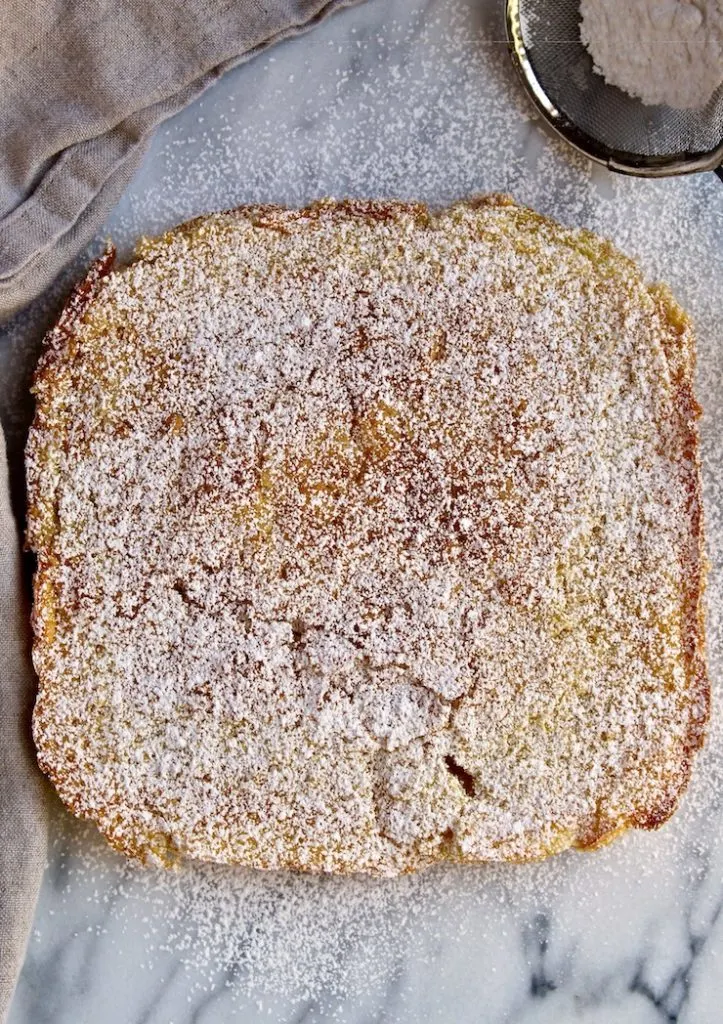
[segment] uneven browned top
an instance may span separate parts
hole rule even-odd
[[[592,846],[629,825],[655,827],[673,811],[704,733],[709,706],[699,605],[702,582],[696,408],[691,389],[693,342],[689,321],[664,289],[646,286],[634,264],[590,233],[565,229],[498,196],[431,214],[422,205],[323,202],[300,211],[253,207],[200,219],[142,246],[130,267],[113,272],[110,257],[91,274],[50,336],[35,385],[39,408],[28,446],[29,544],[37,552],[35,661],[42,686],[33,721],[40,762],[70,808],[95,820],[115,847],[140,858],[192,857],[262,866],[395,873],[445,858],[469,861],[541,857],[570,845]]]

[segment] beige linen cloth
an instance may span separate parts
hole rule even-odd
[[[185,106],[229,68],[275,42],[297,33],[353,0],[5,0],[0,6],[0,322],[40,294],[67,262],[81,252],[96,233],[140,163],[155,126]],[[28,614],[23,602],[18,539],[9,501],[5,447],[0,433],[0,672],[0,1021],[4,1021],[22,962],[46,854],[44,791],[32,751],[28,720],[35,687],[29,662]]]

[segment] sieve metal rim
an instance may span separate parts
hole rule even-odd
[[[520,0],[505,0],[505,24],[509,52],[530,98],[547,123],[557,135],[586,157],[618,173],[641,177],[660,177],[714,170],[723,178],[723,142],[712,151],[673,154],[669,156],[649,156],[609,147],[578,127],[550,98],[538,78],[523,36],[520,9]]]

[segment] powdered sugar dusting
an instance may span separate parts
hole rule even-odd
[[[646,289],[633,265],[590,234],[570,232],[503,199],[494,197],[431,216],[424,207],[388,203],[321,203],[298,212],[262,206],[208,218],[141,246],[138,261],[100,281],[83,316],[53,332],[37,378],[38,413],[28,446],[29,540],[37,552],[35,661],[42,684],[33,725],[41,763],[71,808],[94,819],[117,848],[143,859],[184,857],[244,864],[392,874],[442,859],[480,861],[539,857],[573,845],[590,846],[632,824],[653,827],[672,813],[707,720],[707,685],[699,660],[699,547],[697,453],[689,382],[693,341],[684,315],[662,290]]]
[[[689,0],[659,3],[655,0],[637,0],[621,2],[593,2],[582,0],[580,7],[581,20],[580,27],[581,38],[593,57],[596,72],[604,76],[605,80],[649,104],[665,104],[672,107],[692,109],[705,106],[723,81],[723,8],[717,0]]]

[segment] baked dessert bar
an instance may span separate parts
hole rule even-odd
[[[132,857],[166,863],[190,858],[274,868],[395,874],[440,861],[528,860],[573,847],[592,848],[631,826],[654,829],[673,813],[704,735],[709,703],[701,610],[703,563],[693,333],[688,319],[664,286],[647,286],[635,264],[590,232],[565,228],[503,197],[489,196],[436,212],[409,202],[322,201],[299,211],[264,205],[204,217],[140,245],[131,265],[115,270],[112,252],[96,264],[49,335],[34,383],[38,409],[27,448],[29,546],[35,551],[34,655],[40,686],[33,723],[39,761],[71,811],[94,820],[114,847]]]

